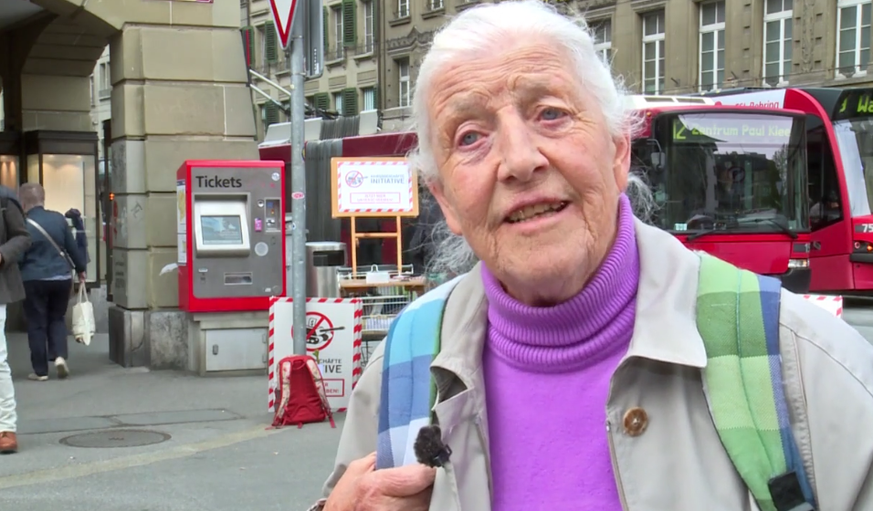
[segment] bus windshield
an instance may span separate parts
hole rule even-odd
[[[805,123],[801,117],[776,114],[729,112],[662,113],[654,121],[652,131],[654,140],[637,140],[634,144],[633,165],[645,173],[654,192],[658,208],[653,220],[658,227],[676,234],[706,231],[722,231],[734,233],[793,233],[809,230],[808,201],[805,194],[806,180]]]
[[[857,118],[833,121],[833,126],[843,166],[851,214],[854,217],[871,214],[873,206],[873,159],[873,118]]]

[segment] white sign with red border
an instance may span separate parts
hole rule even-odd
[[[298,0],[270,0],[271,10],[273,16],[274,22],[282,47],[287,49],[289,42],[291,29],[293,22]]]
[[[334,162],[335,168],[333,179],[335,186],[334,216],[412,216],[417,215],[417,180],[406,159],[402,158],[390,158],[371,160],[362,160],[347,158],[336,158]]]
[[[323,376],[327,398],[333,411],[342,412],[347,408],[351,392],[362,372],[361,359],[362,329],[362,304],[360,298],[307,298],[306,312],[307,354],[317,358]],[[293,299],[289,297],[272,297],[269,313],[268,376],[268,408],[270,412],[274,411],[276,389],[278,384],[276,367],[283,358],[293,355]]]
[[[843,296],[809,294],[801,296],[805,299],[832,313],[837,317],[842,317],[843,309]]]

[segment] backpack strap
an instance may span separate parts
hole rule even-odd
[[[705,389],[713,421],[722,442],[734,465],[762,511],[814,511],[814,496],[792,433],[782,379],[782,366],[779,342],[779,320],[781,285],[779,280],[754,274],[702,253],[697,298],[697,327],[705,344],[708,362],[703,372]]]
[[[380,398],[376,469],[388,468],[417,463],[413,448],[419,430],[431,423],[431,411],[436,400],[436,388],[430,370],[431,363],[440,350],[440,333],[443,312],[449,295],[463,275],[432,290],[413,302],[392,322],[385,340]]]

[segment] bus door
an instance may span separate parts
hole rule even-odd
[[[854,285],[851,265],[847,263],[852,247],[851,217],[846,214],[846,201],[842,200],[840,177],[838,173],[833,151],[834,146],[829,138],[821,118],[816,115],[807,115],[807,128],[808,181],[810,204],[811,250],[810,255],[811,281],[810,287],[811,291],[836,291],[853,289]]]

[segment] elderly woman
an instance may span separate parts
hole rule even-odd
[[[330,511],[371,510],[620,510],[649,511],[828,510],[873,509],[873,396],[873,348],[849,325],[766,279],[686,249],[675,238],[636,219],[627,195],[632,117],[607,65],[596,56],[590,32],[538,1],[492,3],[464,11],[438,34],[421,66],[413,105],[420,146],[412,158],[439,202],[449,228],[466,242],[477,262],[471,271],[419,298],[399,316],[353,392],[333,472],[315,509]],[[447,240],[441,257],[462,263],[468,258],[458,240]]]

